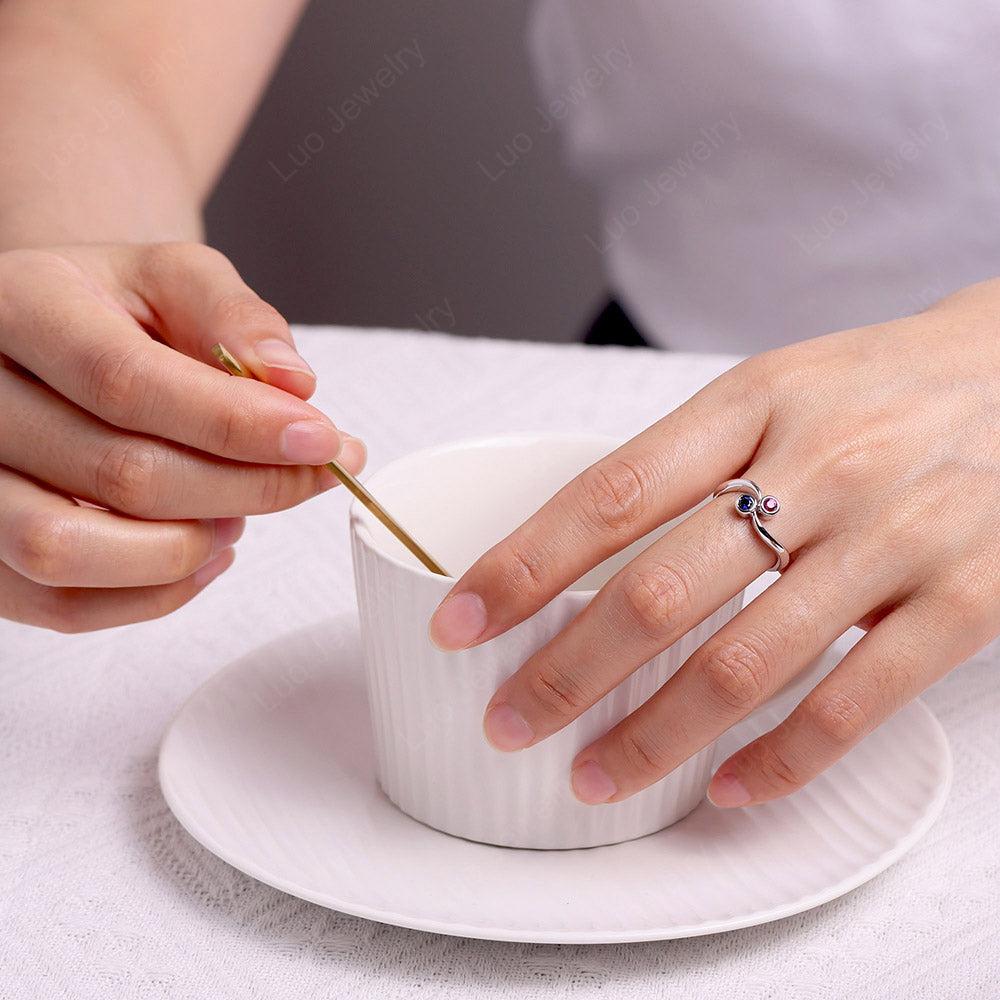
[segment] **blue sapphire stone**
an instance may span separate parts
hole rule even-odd
[[[748,494],[741,494],[736,502],[736,509],[742,514],[748,514],[752,512],[756,505],[756,499],[752,496]]]

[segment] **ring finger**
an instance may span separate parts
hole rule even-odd
[[[218,552],[234,544],[242,534],[245,524],[243,517],[212,520],[142,522],[102,509],[84,507],[0,466],[0,562],[28,581],[50,587],[103,588],[131,588],[173,583],[192,575]]]
[[[669,646],[774,564],[774,554],[756,537],[748,522],[734,513],[733,498],[726,495],[699,508],[616,574],[576,619],[501,686],[487,707],[484,726],[487,737],[499,750],[517,750],[544,739],[565,726],[644,663]],[[782,514],[779,541],[793,552],[817,531],[794,502],[794,483],[787,514]]]
[[[51,587],[27,579],[0,562],[0,617],[63,632],[93,631],[156,618],[172,612],[193,598],[212,581],[232,565],[236,553],[232,547],[218,553],[210,562],[182,580],[166,584],[137,587],[103,588]]]

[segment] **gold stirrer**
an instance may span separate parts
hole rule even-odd
[[[335,459],[324,466],[332,471],[346,488],[431,572],[445,577],[449,575],[409,534],[385,509],[357,479]],[[255,378],[252,372],[242,365],[220,342],[212,347],[212,353],[227,370],[233,375],[246,378]]]

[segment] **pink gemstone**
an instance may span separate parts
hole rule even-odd
[[[779,509],[779,502],[774,496],[765,496],[761,502],[761,509],[765,514],[772,515],[776,513]]]

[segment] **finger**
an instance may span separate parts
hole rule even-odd
[[[288,508],[336,484],[336,478],[324,468],[250,465],[225,462],[148,437],[122,433],[66,402],[46,387],[0,369],[0,425],[6,429],[0,441],[0,464],[21,472],[64,493],[140,518],[171,519],[212,518],[261,513]],[[364,447],[353,440],[346,444],[340,460],[354,473],[364,465]]]
[[[194,573],[222,549],[231,547],[242,534],[246,523],[242,518],[196,521],[176,521],[140,522],[111,512],[80,505],[6,469],[0,468],[0,561],[23,577],[50,587],[138,587],[176,582]]]
[[[830,549],[800,554],[782,577],[697,649],[665,685],[633,713],[580,753],[573,763],[572,786],[579,799],[590,804],[622,800],[662,778],[768,700],[844,633],[862,612],[883,596],[890,582],[876,574],[859,578],[857,585],[844,589],[841,573],[843,553]]]
[[[709,797],[717,806],[732,807],[760,803],[785,796],[803,786],[842,757],[874,729],[972,653],[967,644],[942,635],[932,626],[923,602],[915,601],[900,605],[858,641],[835,669],[808,695],[782,724],[731,756],[717,770],[709,788]]]
[[[718,609],[774,563],[770,550],[756,539],[747,521],[734,513],[732,497],[723,496],[702,507],[630,562],[600,590],[588,606],[558,635],[535,654],[501,686],[488,704],[483,724],[487,738],[498,750],[516,750],[545,738],[565,726],[636,670]],[[796,549],[814,528],[793,503],[789,520],[782,523],[783,540]]]
[[[221,551],[208,563],[184,580],[159,586],[98,589],[49,587],[27,579],[0,562],[0,617],[58,631],[71,633],[98,630],[153,619],[170,613],[190,600],[233,564],[235,549],[229,548]]]
[[[306,400],[315,391],[316,375],[296,349],[288,323],[277,310],[249,288],[226,256],[214,249],[197,243],[159,243],[132,250],[124,247],[114,250],[118,277],[123,286],[135,290],[157,321],[156,329],[173,348],[212,365],[211,347],[220,341],[258,378]]]
[[[71,263],[46,252],[25,251],[5,256],[3,279],[9,289],[0,323],[0,350],[62,395],[114,426],[175,441],[205,452],[241,461],[274,464],[321,464],[338,455],[343,440],[330,420],[309,404],[282,390],[248,379],[238,379],[152,340],[138,324],[96,294]]]
[[[688,402],[574,479],[513,533],[484,555],[456,584],[431,620],[431,639],[442,649],[461,649],[496,636],[531,615],[593,566],[703,500],[720,483],[748,465],[766,424],[766,410],[757,393],[748,393],[746,381],[737,375],[712,382]]]

